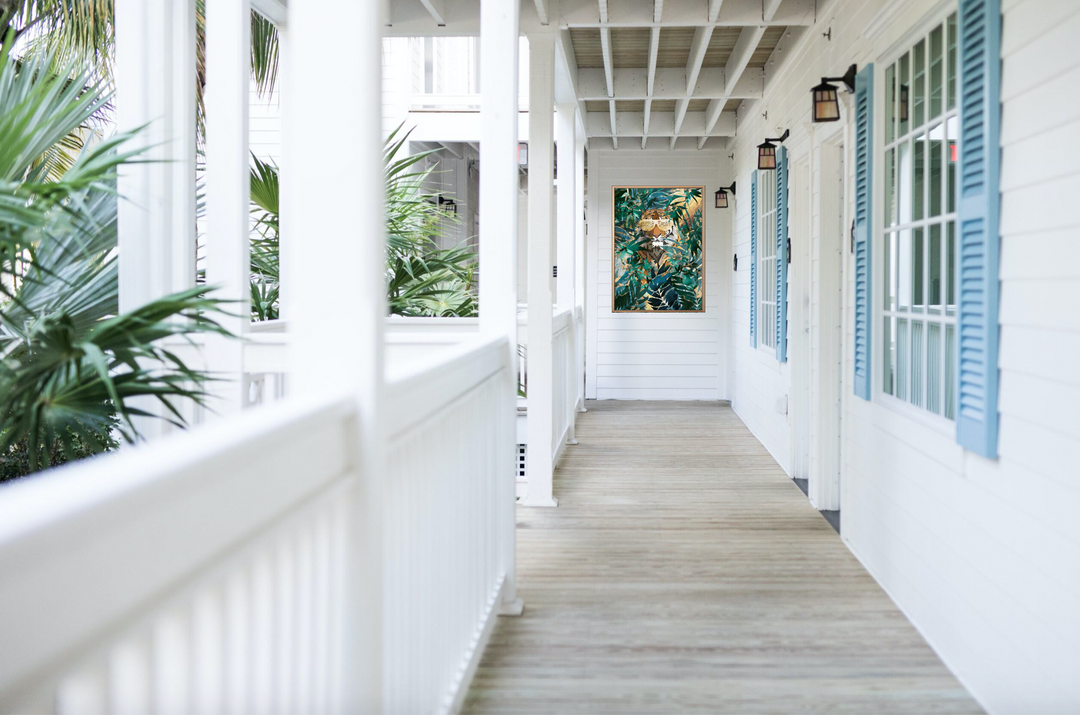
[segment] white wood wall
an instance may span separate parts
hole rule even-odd
[[[730,222],[731,209],[714,209],[713,194],[720,184],[728,159],[721,150],[606,150],[597,146],[605,140],[593,140],[590,145],[588,175],[589,185],[586,288],[588,293],[586,397],[592,399],[727,399],[728,300],[731,278]],[[638,185],[673,186],[705,186],[705,313],[644,314],[612,313],[612,187]]]
[[[958,448],[952,431],[939,429],[913,415],[851,396],[851,350],[845,347],[841,495],[843,538],[980,702],[993,713],[1080,712],[1080,467],[1080,372],[1076,369],[1080,346],[1080,240],[1076,197],[1080,192],[1080,155],[1076,138],[1080,129],[1080,5],[1072,0],[1004,0],[1001,259],[1000,459],[988,461]],[[791,160],[796,163],[809,149],[809,90],[824,75],[839,75],[850,63],[874,61],[943,4],[927,0],[835,0],[819,10],[820,19],[775,76],[768,76],[766,98],[741,108],[735,159],[741,198],[734,245],[743,258],[749,254],[748,188],[755,160],[754,146],[778,126],[791,129]],[[789,374],[769,353],[753,353],[748,344],[748,274],[740,268],[733,290],[734,408],[785,468],[791,461],[787,418],[775,411],[775,400],[789,391]],[[850,346],[852,301],[849,280],[845,289],[844,332]],[[850,276],[850,253],[844,250],[845,274]],[[851,178],[850,154],[845,159],[845,173]],[[814,285],[813,296],[830,286]],[[832,42],[821,36],[831,26]]]

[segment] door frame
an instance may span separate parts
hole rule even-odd
[[[849,128],[843,108],[840,122],[814,126],[812,171],[817,201],[812,207],[811,274],[811,402],[810,467],[808,493],[811,503],[819,510],[840,510],[841,447],[845,381],[845,306],[847,302],[847,226],[850,221],[847,173]]]
[[[808,479],[810,459],[810,353],[810,319],[812,282],[810,252],[810,239],[812,232],[810,204],[812,196],[810,151],[794,161],[790,177],[790,192],[793,208],[789,230],[791,239],[789,308],[791,317],[789,327],[791,342],[790,368],[791,388],[790,451],[791,476],[796,479]]]

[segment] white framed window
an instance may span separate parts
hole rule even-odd
[[[775,173],[771,171],[759,171],[757,173],[757,197],[758,213],[757,218],[758,270],[758,303],[755,308],[758,312],[758,346],[775,350],[776,336],[776,199]]]
[[[956,65],[957,17],[956,11],[927,30],[884,70],[884,156],[877,169],[884,197],[879,244],[882,248],[882,300],[876,317],[882,329],[881,372],[883,393],[954,421],[955,417],[956,313],[956,139],[958,130]]]

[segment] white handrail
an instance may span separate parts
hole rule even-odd
[[[0,712],[102,712],[125,711],[329,712],[347,710],[343,684],[350,674],[382,662],[385,686],[381,699],[387,712],[449,712],[459,705],[489,635],[512,564],[504,546],[512,536],[514,487],[507,349],[505,338],[462,345],[442,363],[392,378],[387,385],[387,473],[360,474],[355,447],[358,412],[351,398],[311,404],[292,400],[245,413],[203,429],[67,467],[5,487],[0,506]],[[361,581],[383,585],[385,612],[361,613],[346,576],[369,538],[382,545],[384,556],[378,573],[361,573]],[[361,495],[378,494],[379,530],[356,518]],[[360,620],[382,631],[383,651],[353,638]]]

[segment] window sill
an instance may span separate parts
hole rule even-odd
[[[956,428],[956,422],[939,415],[935,414],[922,407],[916,406],[878,389],[876,403],[899,415],[904,417],[949,439],[955,440]]]

